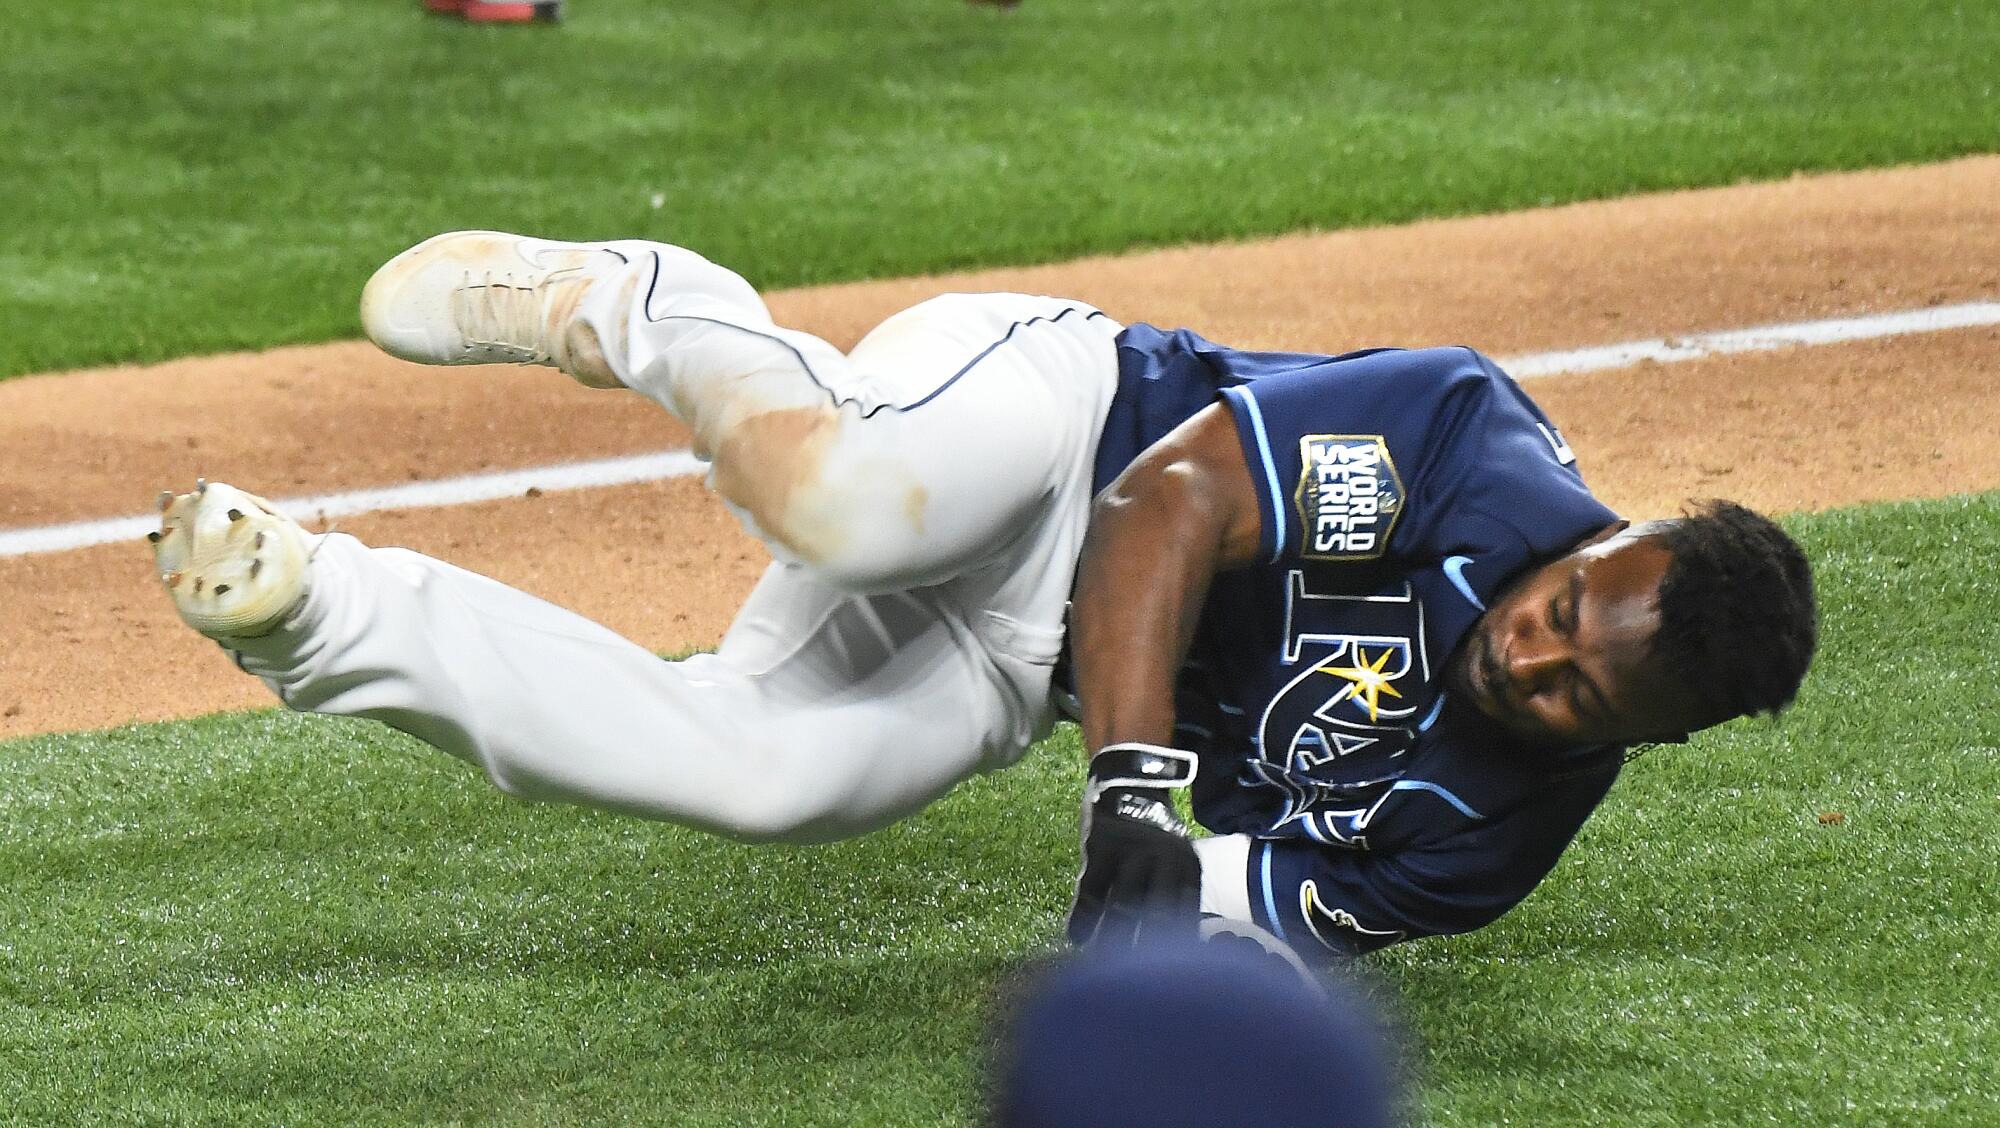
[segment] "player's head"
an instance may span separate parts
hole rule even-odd
[[[1516,734],[1539,743],[1586,744],[1667,740],[1741,716],[1779,711],[1793,700],[1816,644],[1816,613],[1809,565],[1798,545],[1773,522],[1737,504],[1711,500],[1676,519],[1609,527],[1561,557],[1534,569],[1501,593],[1452,657],[1447,673],[1449,687]]]

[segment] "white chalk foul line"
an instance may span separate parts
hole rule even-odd
[[[1626,367],[1645,361],[1672,363],[1725,354],[1773,350],[2000,324],[2000,302],[1977,302],[1865,316],[1753,327],[1685,337],[1661,338],[1566,351],[1537,354],[1498,361],[1502,368],[1518,379],[1581,373]]]
[[[1618,369],[1645,362],[1673,363],[1726,354],[1775,350],[2000,324],[2000,302],[1975,302],[1882,314],[1755,327],[1679,337],[1660,338],[1501,359],[1499,365],[1519,380]],[[346,516],[383,510],[441,507],[519,496],[531,488],[554,492],[663,480],[703,473],[705,466],[685,450],[441,479],[309,497],[274,499],[274,504],[302,518]],[[56,552],[139,538],[157,527],[157,515],[143,515],[0,532],[0,558]]]
[[[662,480],[702,473],[705,466],[687,450],[658,453],[415,482],[402,485],[313,496],[274,499],[272,504],[299,518],[338,517],[384,510],[441,507],[524,495],[530,488],[553,492]],[[0,532],[0,558],[61,551],[138,538],[159,527],[157,513],[137,516]]]

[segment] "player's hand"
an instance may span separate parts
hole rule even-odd
[[[1172,792],[1194,781],[1197,760],[1191,752],[1146,744],[1128,743],[1110,745],[1093,756],[1082,812],[1082,867],[1065,929],[1072,944],[1124,946],[1176,933],[1194,934],[1198,919],[1200,868],[1186,828],[1172,807]]]

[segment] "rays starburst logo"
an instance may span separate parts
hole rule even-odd
[[[1396,699],[1403,696],[1392,683],[1392,676],[1384,673],[1384,668],[1394,652],[1393,648],[1386,648],[1371,662],[1366,655],[1365,648],[1357,643],[1353,649],[1353,664],[1342,666],[1331,665],[1333,659],[1319,666],[1317,671],[1348,681],[1348,686],[1335,698],[1335,702],[1352,698],[1361,702],[1366,708],[1370,722],[1377,721],[1380,696],[1385,694]]]

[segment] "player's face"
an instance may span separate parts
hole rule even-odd
[[[1671,555],[1641,528],[1603,534],[1578,549],[1535,570],[1504,592],[1469,632],[1449,663],[1448,687],[1515,734],[1538,743],[1575,744],[1620,743],[1666,738],[1689,730],[1695,702],[1650,661],[1651,642],[1659,626],[1657,594]]]

